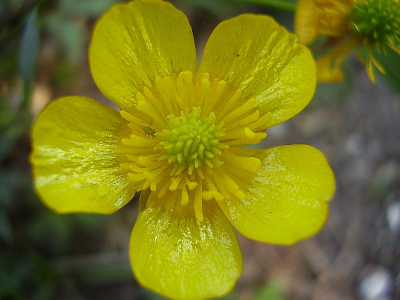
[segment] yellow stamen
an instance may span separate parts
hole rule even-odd
[[[175,198],[177,194],[181,197],[179,205],[185,206],[190,204],[198,221],[204,221],[202,201],[227,201],[232,198],[244,199],[249,180],[260,167],[260,159],[252,157],[243,157],[227,151],[230,146],[241,147],[245,145],[259,142],[265,135],[265,123],[271,118],[268,113],[261,116],[255,99],[242,99],[241,91],[230,87],[225,81],[210,78],[209,74],[205,74],[194,83],[192,72],[186,71],[175,77],[156,78],[156,84],[151,88],[145,87],[142,92],[137,92],[136,107],[130,111],[121,111],[121,115],[128,123],[128,127],[132,129],[132,134],[127,138],[122,139],[127,160],[120,165],[128,172],[128,176],[140,188],[149,188],[161,198],[166,197]]]

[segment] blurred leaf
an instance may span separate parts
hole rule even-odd
[[[4,169],[0,174],[0,239],[3,239],[7,244],[11,244],[13,241],[13,232],[10,220],[11,216],[8,214],[16,205],[21,210],[22,207],[17,205],[26,199],[21,200],[18,193],[22,193],[20,192],[23,191],[24,196],[29,197],[31,189],[31,184],[30,177],[26,174],[22,173],[18,170],[8,169]],[[24,201],[23,204],[27,204]],[[18,203],[18,201],[22,201]]]
[[[74,224],[78,223],[79,225],[80,230],[84,230],[88,232],[90,232],[99,228],[99,227],[110,217],[106,215],[86,214],[77,214],[73,215],[74,219],[75,219]]]
[[[30,93],[32,87],[36,69],[38,57],[40,40],[39,32],[38,15],[38,11],[36,7],[29,15],[25,26],[21,44],[21,49],[19,69],[20,75],[22,76],[24,83],[24,105],[26,106],[28,102]]]
[[[3,207],[9,207],[13,204],[12,201],[14,196],[14,193],[23,191],[24,196],[30,197],[34,194],[32,186],[31,178],[29,174],[23,173],[19,170],[9,170],[7,169],[2,171],[0,174],[0,209]]]
[[[353,84],[351,76],[347,75],[344,82],[338,83],[318,83],[316,91],[314,96],[310,104],[306,109],[312,109],[316,107],[320,107],[323,106],[327,107],[337,105],[344,102],[347,98],[346,96],[351,92]]]
[[[5,243],[10,243],[13,237],[13,233],[9,218],[5,210],[4,209],[0,209],[0,240],[3,240],[7,242]]]
[[[280,287],[277,283],[271,282],[270,283],[261,289],[255,296],[253,300],[285,300]]]
[[[14,78],[16,70],[16,66],[18,66],[20,57],[18,51],[7,51],[4,53],[0,53],[0,80],[9,80],[13,78]],[[3,99],[0,99],[0,104],[2,100]]]
[[[57,6],[61,14],[64,14],[69,11],[70,7],[76,6],[79,0],[67,0],[69,1],[62,0],[58,0],[57,2]]]
[[[78,64],[83,58],[84,53],[83,46],[83,38],[84,28],[78,24],[71,20],[65,18],[60,14],[52,14],[48,19],[46,24],[49,30],[52,34],[58,41],[67,58],[70,62],[74,64]]]
[[[4,5],[7,6],[7,5],[11,7],[11,8],[15,8],[21,6],[26,0],[2,0],[2,2],[4,1]]]
[[[33,242],[38,245],[45,245],[46,251],[61,253],[67,253],[70,249],[74,231],[78,227],[81,233],[95,234],[104,223],[108,216],[101,215],[79,214],[72,214],[60,215],[40,205],[34,217],[29,222],[27,230]]]
[[[237,293],[236,290],[231,291],[228,295],[227,295],[220,299],[223,300],[236,300],[240,299],[240,297]]]
[[[36,281],[36,288],[31,297],[32,300],[39,300],[54,299],[54,296],[60,277],[50,265],[47,261],[34,252],[30,254],[30,258],[34,265],[35,271],[35,276],[34,281]]]
[[[164,300],[167,299],[154,293],[148,290],[140,288],[140,294],[142,297],[143,298],[147,300]]]
[[[57,63],[54,70],[53,78],[52,78],[54,86],[58,88],[61,87],[68,86],[78,75],[80,71],[79,66],[79,65],[70,64],[72,63],[66,59],[60,59]]]
[[[48,263],[44,259],[34,252],[20,251],[16,251],[17,250],[13,249],[0,251],[0,299],[22,299],[41,300],[54,299],[54,294],[58,285],[60,277]]]
[[[180,5],[189,5],[193,6],[197,8],[206,10],[222,19],[227,19],[232,17],[246,10],[244,7],[247,5],[240,3],[235,4],[237,5],[232,5],[231,1],[227,0],[178,0],[174,2]]]
[[[18,118],[12,109],[0,98],[0,162],[3,162],[9,155],[18,139],[24,132],[24,128],[28,129],[27,120],[23,114]]]
[[[323,83],[317,82],[316,90],[313,98],[309,105],[306,108],[306,110],[312,109],[323,106],[326,107],[338,105],[346,101],[348,97],[354,86],[354,82],[352,74],[351,66],[348,60],[344,60],[346,61],[342,65],[342,69],[344,74],[344,78],[343,82],[335,83]]]
[[[377,170],[375,171],[371,181],[368,187],[367,193],[369,194],[372,199],[376,200],[380,200],[384,199],[399,186],[400,182],[400,167],[397,161],[393,160],[389,160],[378,166]]]
[[[31,266],[31,262],[24,256],[19,253],[12,251],[0,251],[0,299],[25,299],[16,291],[22,290],[22,286],[24,281],[32,272]],[[16,298],[8,298],[13,296],[16,296]]]
[[[36,289],[34,295],[29,299],[34,300],[49,300],[54,299],[54,296],[57,290],[57,286],[55,283],[41,282],[41,283]]]
[[[59,215],[46,208],[41,206],[39,210],[35,214],[34,218],[30,220],[27,230],[29,235],[34,242],[39,245],[45,245],[46,251],[55,251],[58,253],[66,253],[69,249],[74,223],[74,219],[72,215]]]
[[[111,265],[105,266],[107,265],[99,265],[85,268],[74,274],[79,281],[83,283],[90,284],[96,284],[118,282],[123,282],[128,280],[132,280],[132,270],[129,264],[125,262],[121,263],[115,263]],[[154,299],[165,299],[163,298],[151,298]]]
[[[71,15],[81,15],[92,18],[96,18],[102,14],[112,5],[121,1],[117,0],[84,0],[82,1],[77,1],[74,5],[70,5],[66,8],[66,12]],[[66,2],[68,1],[64,1],[62,2]]]
[[[295,11],[296,7],[297,0],[230,0],[233,2],[239,2],[257,4],[261,5],[280,9],[290,11]]]
[[[4,299],[18,300],[29,300],[21,294],[18,290],[10,288],[10,287],[3,283],[0,283],[0,299]]]
[[[4,129],[0,129],[0,162],[4,161],[9,155],[22,132],[23,132],[23,127],[19,124],[13,124],[8,127]]]
[[[376,53],[377,60],[380,62],[386,73],[386,75],[377,72],[382,79],[397,96],[400,96],[400,55],[395,52],[391,49],[386,49],[387,55],[385,55],[382,53]]]
[[[112,4],[119,2],[118,0],[70,0],[68,1],[62,0],[57,1],[57,10],[48,17],[45,24],[47,28],[56,39],[70,64],[76,65],[80,63],[84,57],[83,38],[84,34],[87,30],[84,23],[78,21],[77,16],[96,18],[107,10]]]

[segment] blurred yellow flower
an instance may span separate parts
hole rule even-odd
[[[350,52],[354,50],[360,61],[364,63],[367,69],[367,73],[371,81],[374,82],[373,65],[381,72],[385,73],[383,68],[374,56],[373,51],[385,52],[387,46],[400,54],[400,0],[299,0],[297,7],[295,19],[295,30],[301,43],[310,44],[319,36],[327,36],[326,46],[330,51],[317,60],[318,80],[322,82],[338,82],[343,80],[343,74],[340,68],[343,61]]]
[[[268,16],[246,14],[223,22],[214,30],[205,48],[202,60],[198,68],[192,31],[186,16],[170,4],[159,0],[137,0],[127,4],[115,5],[100,18],[95,27],[89,53],[91,71],[98,88],[120,108],[119,112],[89,98],[74,96],[61,98],[48,105],[35,122],[32,134],[33,152],[31,156],[36,190],[45,204],[58,213],[84,212],[109,214],[128,203],[137,191],[141,191],[140,214],[132,232],[130,244],[130,258],[133,271],[140,284],[164,296],[176,299],[202,299],[222,296],[231,290],[242,270],[242,258],[232,225],[249,238],[264,242],[289,245],[311,236],[320,230],[328,216],[328,202],[333,194],[335,184],[333,174],[323,154],[309,145],[292,145],[260,150],[244,149],[246,145],[259,143],[266,135],[265,130],[290,118],[302,110],[312,98],[315,87],[315,63],[308,49],[296,42],[296,38]]]

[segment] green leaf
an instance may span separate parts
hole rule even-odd
[[[389,48],[385,50],[387,55],[380,53],[373,54],[376,56],[377,60],[383,67],[386,73],[386,75],[377,72],[381,78],[390,89],[398,96],[400,96],[400,55],[391,49]]]
[[[72,20],[67,19],[62,16],[63,15],[55,14],[48,18],[46,25],[49,31],[57,38],[60,45],[69,62],[76,65],[83,59],[84,55],[83,44],[82,42],[83,38],[84,28],[77,23]]]
[[[16,117],[14,111],[6,104],[4,100],[0,98],[0,163],[7,159],[14,147],[18,139],[24,131],[25,121],[22,117],[19,119]]]
[[[74,219],[73,215],[59,215],[41,206],[40,209],[30,221],[27,231],[32,241],[40,245],[46,243],[46,249],[60,253],[64,253],[68,251],[72,236],[73,233]]]
[[[292,11],[294,12],[296,8],[297,0],[232,0],[230,1],[237,2],[248,3],[257,4],[261,5],[275,8],[283,10]]]
[[[231,18],[243,12],[248,10],[247,5],[242,3],[237,3],[234,5],[232,5],[232,1],[226,0],[178,0],[174,3],[179,6],[183,5],[189,5],[195,7],[199,9],[206,10],[213,14],[221,19],[226,19]]]
[[[69,6],[67,11],[66,12],[71,15],[82,15],[87,17],[96,18],[106,11],[112,5],[118,2],[121,2],[118,0],[87,0],[83,1],[78,1],[75,5],[71,5]]]
[[[22,294],[22,287],[24,282],[29,276],[32,272],[32,265],[25,255],[21,255],[21,253],[14,250],[4,249],[0,248],[0,299],[27,299]]]
[[[256,295],[253,300],[283,300],[285,299],[281,291],[280,287],[277,283],[271,282],[270,283],[261,289]]]
[[[13,235],[13,233],[9,218],[5,211],[4,210],[0,210],[0,240],[3,240],[7,242],[7,243],[11,242]]]
[[[38,10],[36,7],[29,15],[25,26],[22,38],[21,47],[19,66],[19,71],[24,83],[24,106],[28,106],[27,105],[32,87],[36,69],[38,57],[40,41],[40,33],[38,21]]]
[[[11,124],[9,127],[4,129],[5,130],[0,129],[0,162],[5,160],[10,154],[16,143],[23,131],[23,128],[17,124]]]
[[[29,257],[33,265],[35,277],[34,279],[36,288],[29,299],[36,300],[41,300],[54,299],[54,295],[56,292],[58,283],[61,277],[49,263],[39,254],[34,252],[30,252]]]

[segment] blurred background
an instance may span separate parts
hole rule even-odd
[[[30,166],[28,160],[30,149],[29,133],[33,120],[48,102],[61,96],[72,95],[88,96],[104,103],[109,103],[93,83],[88,66],[87,52],[91,31],[96,19],[117,0],[0,0],[0,299],[164,299],[139,287],[131,272],[128,255],[129,237],[137,216],[138,208],[136,199],[113,215],[57,215],[43,206],[33,190]],[[341,300],[400,300],[400,58],[392,53],[382,58],[388,71],[387,76],[378,77],[377,84],[372,84],[368,79],[364,67],[352,56],[345,63],[346,79],[342,84],[319,84],[314,98],[309,106],[296,117],[269,130],[263,147],[300,143],[313,145],[323,151],[328,158],[336,175],[337,187],[328,222],[321,232],[313,238],[290,247],[276,246],[251,241],[238,234],[244,260],[244,271],[234,290],[223,299],[282,300],[286,299]],[[223,20],[245,12],[270,14],[292,32],[296,0],[261,0],[177,0],[171,2],[186,13],[193,27],[199,58],[209,35],[216,25]]]

